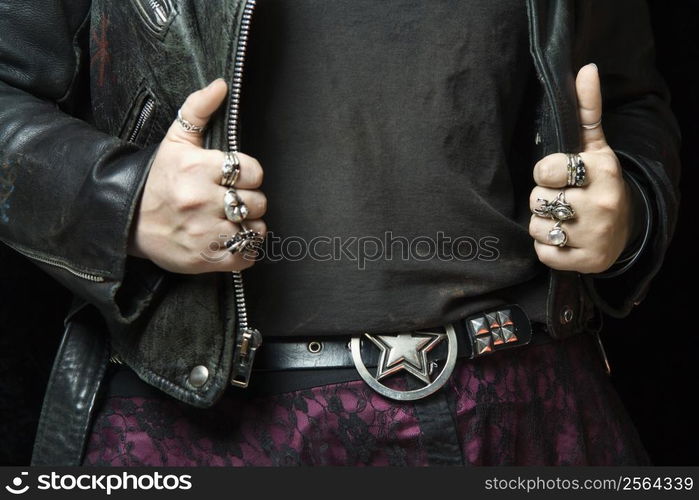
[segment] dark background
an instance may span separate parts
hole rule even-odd
[[[612,367],[612,378],[640,433],[655,465],[699,465],[699,429],[696,405],[699,358],[698,322],[694,322],[694,302],[698,297],[693,280],[697,213],[694,208],[692,195],[697,196],[698,183],[694,149],[699,143],[699,50],[699,0],[650,0],[658,50],[658,64],[673,94],[673,108],[683,130],[683,200],[675,239],[667,255],[664,268],[656,278],[644,303],[623,321],[607,319],[603,336]],[[31,265],[0,245],[0,465],[28,465],[43,392],[62,330],[62,318],[69,299],[61,288]]]
[[[692,322],[694,308],[699,308],[699,293],[695,288],[697,224],[699,215],[694,204],[697,194],[697,148],[699,141],[699,0],[651,0],[650,4],[655,31],[657,51],[657,63],[669,86],[673,97],[673,109],[680,123],[683,135],[682,201],[677,229],[662,270],[656,278],[646,299],[629,317],[622,320],[606,320],[604,340],[609,352],[614,382],[641,435],[654,463],[658,465],[699,465],[699,433],[697,405],[699,374],[699,351],[695,339],[697,329]]]

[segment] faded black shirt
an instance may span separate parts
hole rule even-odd
[[[534,318],[544,311],[532,300],[533,278],[545,276],[527,229],[529,220],[528,195],[532,187],[533,160],[519,145],[534,141],[532,121],[527,118],[526,88],[533,78],[533,67],[529,56],[526,11],[516,0],[330,0],[259,0],[254,16],[244,76],[241,150],[258,158],[266,172],[263,190],[270,200],[266,219],[270,232],[261,262],[245,273],[251,323],[266,335],[325,335],[384,332],[439,325],[502,302],[534,302],[529,311]]]

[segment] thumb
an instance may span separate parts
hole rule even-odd
[[[227,84],[223,79],[219,78],[210,83],[208,86],[189,95],[180,109],[180,116],[185,122],[198,127],[203,127],[207,125],[212,115],[222,104],[227,94]],[[167,133],[166,138],[178,142],[183,142],[202,147],[204,138],[202,133],[187,132],[182,124],[176,118]]]
[[[582,143],[584,151],[597,150],[601,149],[607,145],[603,130],[601,124],[593,128],[588,128],[599,123],[602,118],[602,99],[600,81],[598,69],[595,64],[588,64],[580,69],[577,75],[576,82],[576,90],[578,105],[579,120],[582,127]],[[585,129],[585,125],[590,126]]]

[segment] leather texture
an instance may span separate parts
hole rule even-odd
[[[234,54],[243,11],[244,0],[160,0],[165,13],[155,13],[147,0],[35,0],[31,2],[0,1],[0,239],[33,261],[100,314],[80,313],[81,326],[67,329],[66,348],[59,351],[44,413],[69,423],[76,409],[88,409],[82,391],[98,387],[102,355],[92,355],[100,338],[147,383],[186,403],[205,408],[214,405],[228,385],[234,337],[235,314],[231,280],[229,275],[174,276],[149,263],[126,256],[128,238],[140,195],[157,145],[186,95],[218,77],[232,78]],[[551,272],[547,311],[549,332],[560,339],[590,327],[600,308],[611,314],[624,315],[642,298],[661,263],[675,226],[678,198],[678,129],[669,109],[667,92],[653,65],[653,47],[646,5],[635,0],[527,0],[531,52],[540,84],[535,135],[541,156],[559,151],[574,152],[581,148],[574,87],[574,70],[590,61],[599,64],[604,92],[604,128],[611,146],[623,156],[625,168],[633,169],[653,201],[654,235],[633,267],[618,278],[604,281],[575,273]],[[37,458],[37,462],[70,462],[60,449],[69,445],[76,427],[68,426],[40,434],[36,450],[58,449],[51,460]],[[227,131],[225,112],[214,116],[206,146],[224,150]],[[192,387],[187,380],[192,366],[205,365],[211,375],[203,387]],[[147,99],[154,103],[153,113],[137,131],[138,117]],[[60,389],[73,397],[60,402],[55,394]],[[70,353],[87,352],[81,359]]]
[[[254,369],[262,371],[279,371],[302,370],[322,368],[351,368],[355,366],[351,353],[349,337],[328,337],[320,339],[299,339],[287,338],[265,339],[265,349],[260,349],[256,359]],[[543,324],[532,324],[523,309],[516,305],[507,305],[498,310],[506,310],[513,321],[513,328],[518,340],[510,344],[491,345],[490,350],[483,354],[478,354],[474,347],[476,334],[468,327],[470,320],[485,319],[484,313],[479,313],[452,324],[457,338],[457,354],[459,358],[465,357],[471,359],[480,356],[496,355],[502,350],[530,345],[538,345],[552,340]],[[377,367],[380,353],[370,342],[363,339],[361,343],[362,360],[367,367]],[[447,356],[447,343],[441,342],[430,355],[430,360],[443,361]],[[485,311],[496,315],[497,311]],[[428,328],[424,331],[434,331]]]
[[[31,466],[56,465],[76,466],[80,465],[90,424],[90,419],[108,363],[109,351],[106,339],[103,335],[95,335],[89,324],[79,320],[68,322],[52,371],[44,400],[32,456]],[[96,312],[91,308],[92,315],[96,317]]]

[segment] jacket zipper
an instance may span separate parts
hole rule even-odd
[[[171,0],[132,0],[136,8],[143,20],[151,31],[156,35],[160,35],[167,26],[172,17],[174,10]]]
[[[238,35],[238,40],[234,58],[234,69],[231,90],[231,102],[229,110],[227,136],[229,151],[236,153],[239,149],[239,142],[238,138],[239,128],[240,100],[241,96],[243,71],[252,16],[257,0],[246,0],[243,9],[241,24]],[[248,327],[247,312],[242,273],[238,271],[233,273],[239,328],[244,329]]]
[[[229,109],[228,132],[228,141],[229,151],[233,152],[237,152],[239,148],[238,137],[240,105],[240,100],[242,88],[242,77],[252,16],[254,11],[257,0],[245,0],[240,29],[239,29],[237,46],[235,51],[234,60],[234,70],[231,91],[231,104]]]
[[[243,71],[252,16],[256,5],[256,0],[245,0],[234,56],[234,65],[231,88],[231,98],[228,116],[227,138],[229,152],[235,152],[239,151],[239,126],[240,104],[243,76]],[[248,359],[249,335],[253,330],[249,328],[248,322],[247,309],[242,272],[236,270],[232,275],[236,305],[237,320],[238,326],[235,350],[233,372],[231,379],[231,384],[241,387],[247,387],[247,378],[239,378],[238,367],[234,366],[239,359],[242,341],[244,364],[247,368],[247,377],[251,367],[255,350],[257,345],[252,348],[252,355]],[[260,339],[259,332],[254,331],[258,340]]]
[[[9,242],[4,242],[10,247],[21,254],[31,259],[66,271],[75,276],[91,282],[105,282],[105,277],[77,270],[59,259],[37,255],[33,252],[21,248]]]
[[[149,0],[149,4],[152,10],[156,17],[158,24],[162,26],[166,24],[168,19],[167,13],[162,3],[158,0]]]
[[[155,107],[155,102],[152,97],[148,96],[145,100],[142,107],[137,120],[134,127],[131,132],[128,138],[127,137],[128,142],[135,142],[143,127],[153,114]]]

